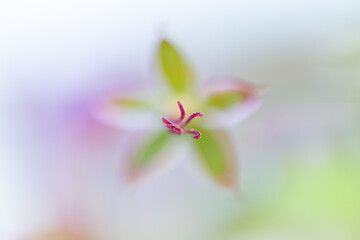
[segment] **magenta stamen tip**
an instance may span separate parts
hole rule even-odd
[[[168,125],[173,123],[171,123],[171,122],[164,117],[162,117],[163,124],[164,123]]]

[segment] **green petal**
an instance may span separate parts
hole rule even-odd
[[[130,178],[138,178],[142,174],[147,171],[151,168],[158,163],[161,158],[160,156],[163,151],[165,147],[169,142],[171,136],[172,135],[165,131],[157,134],[153,137],[145,141],[132,159],[130,166]]]
[[[144,101],[132,99],[113,99],[112,102],[115,105],[128,108],[145,109],[149,108],[150,106]]]
[[[238,92],[224,92],[226,93],[221,93],[214,95],[211,96],[207,101],[208,105],[212,106],[217,108],[224,109],[231,107],[242,102],[246,99],[246,95],[244,93]]]
[[[186,62],[181,55],[177,49],[164,39],[160,45],[159,51],[160,61],[160,65],[165,76],[169,84],[175,92],[179,93],[183,93],[188,89],[191,82],[190,72]]]
[[[231,147],[231,142],[228,136],[224,132],[218,131],[213,131],[202,129],[197,129],[202,133],[202,137],[194,143],[198,154],[202,164],[213,179],[220,184],[229,187],[235,187],[237,179],[236,178],[237,171],[234,151]]]

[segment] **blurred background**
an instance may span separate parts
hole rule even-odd
[[[56,1],[34,0],[2,0],[0,6],[0,239],[5,240],[90,240],[139,240],[186,239],[190,240],[277,239],[360,239],[360,2],[355,0],[321,1],[246,1],[154,1],[70,0]],[[88,105],[111,90],[123,88],[128,84],[148,85],[155,76],[152,70],[157,43],[165,36],[178,46],[195,71],[198,80],[203,83],[215,77],[237,76],[266,87],[261,107],[233,130],[239,162],[241,196],[220,187],[204,177],[190,153],[172,169],[159,177],[135,187],[129,187],[119,176],[122,162],[126,161],[125,146],[130,137],[124,131],[100,121],[89,110]]]

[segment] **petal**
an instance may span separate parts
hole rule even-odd
[[[153,169],[163,161],[168,152],[168,147],[170,144],[171,138],[171,134],[166,131],[162,131],[150,137],[143,141],[139,148],[131,159],[127,168],[127,178],[130,182],[138,179]]]
[[[228,127],[234,125],[252,113],[259,107],[260,103],[259,87],[256,85],[247,81],[235,78],[226,78],[224,79],[210,82],[206,85],[205,90],[206,98],[205,102],[207,107],[208,123],[210,127]]]
[[[241,92],[233,91],[229,91],[227,92],[214,94],[207,99],[207,103],[211,106],[220,109],[226,109],[232,107],[237,104],[239,104],[246,100],[246,95]]]
[[[158,105],[155,98],[151,98],[145,91],[140,91],[136,89],[125,91],[124,89],[121,91],[116,91],[113,93],[109,93],[99,98],[100,100],[93,105],[91,110],[98,120],[119,128],[125,130],[142,130],[153,129],[162,125],[159,119],[160,114],[157,113],[154,107]]]
[[[200,160],[202,164],[205,168],[210,176],[218,183],[226,187],[234,188],[237,183],[237,168],[235,152],[233,148],[232,143],[229,137],[225,132],[221,131],[214,131],[202,129],[198,129],[202,133],[203,137],[194,143]]]
[[[192,79],[188,65],[177,49],[166,40],[162,40],[160,44],[158,52],[159,52],[160,66],[163,72],[168,83],[174,91],[178,93],[182,93],[186,91],[190,86]]]
[[[113,104],[122,107],[127,108],[144,109],[149,109],[151,106],[145,101],[144,101],[137,99],[129,99],[119,98],[115,98],[111,100]]]

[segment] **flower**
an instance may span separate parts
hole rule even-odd
[[[130,131],[133,136],[146,135],[145,139],[140,142],[131,156],[126,171],[128,179],[135,180],[147,173],[165,159],[174,158],[174,152],[169,150],[175,144],[175,150],[179,151],[179,139],[185,138],[184,133],[190,133],[194,139],[191,143],[201,163],[215,182],[227,187],[235,187],[237,183],[237,158],[234,143],[231,138],[230,134],[235,124],[255,110],[260,104],[259,88],[255,84],[236,78],[225,78],[209,81],[202,85],[196,82],[189,65],[178,50],[166,40],[162,40],[159,45],[157,53],[158,57],[158,66],[165,81],[160,85],[153,81],[148,89],[141,86],[132,91],[126,91],[109,95],[99,111],[101,119]],[[185,120],[185,113],[184,107],[188,110],[202,111],[193,113]],[[181,113],[177,119],[178,110],[175,106],[176,101]]]

